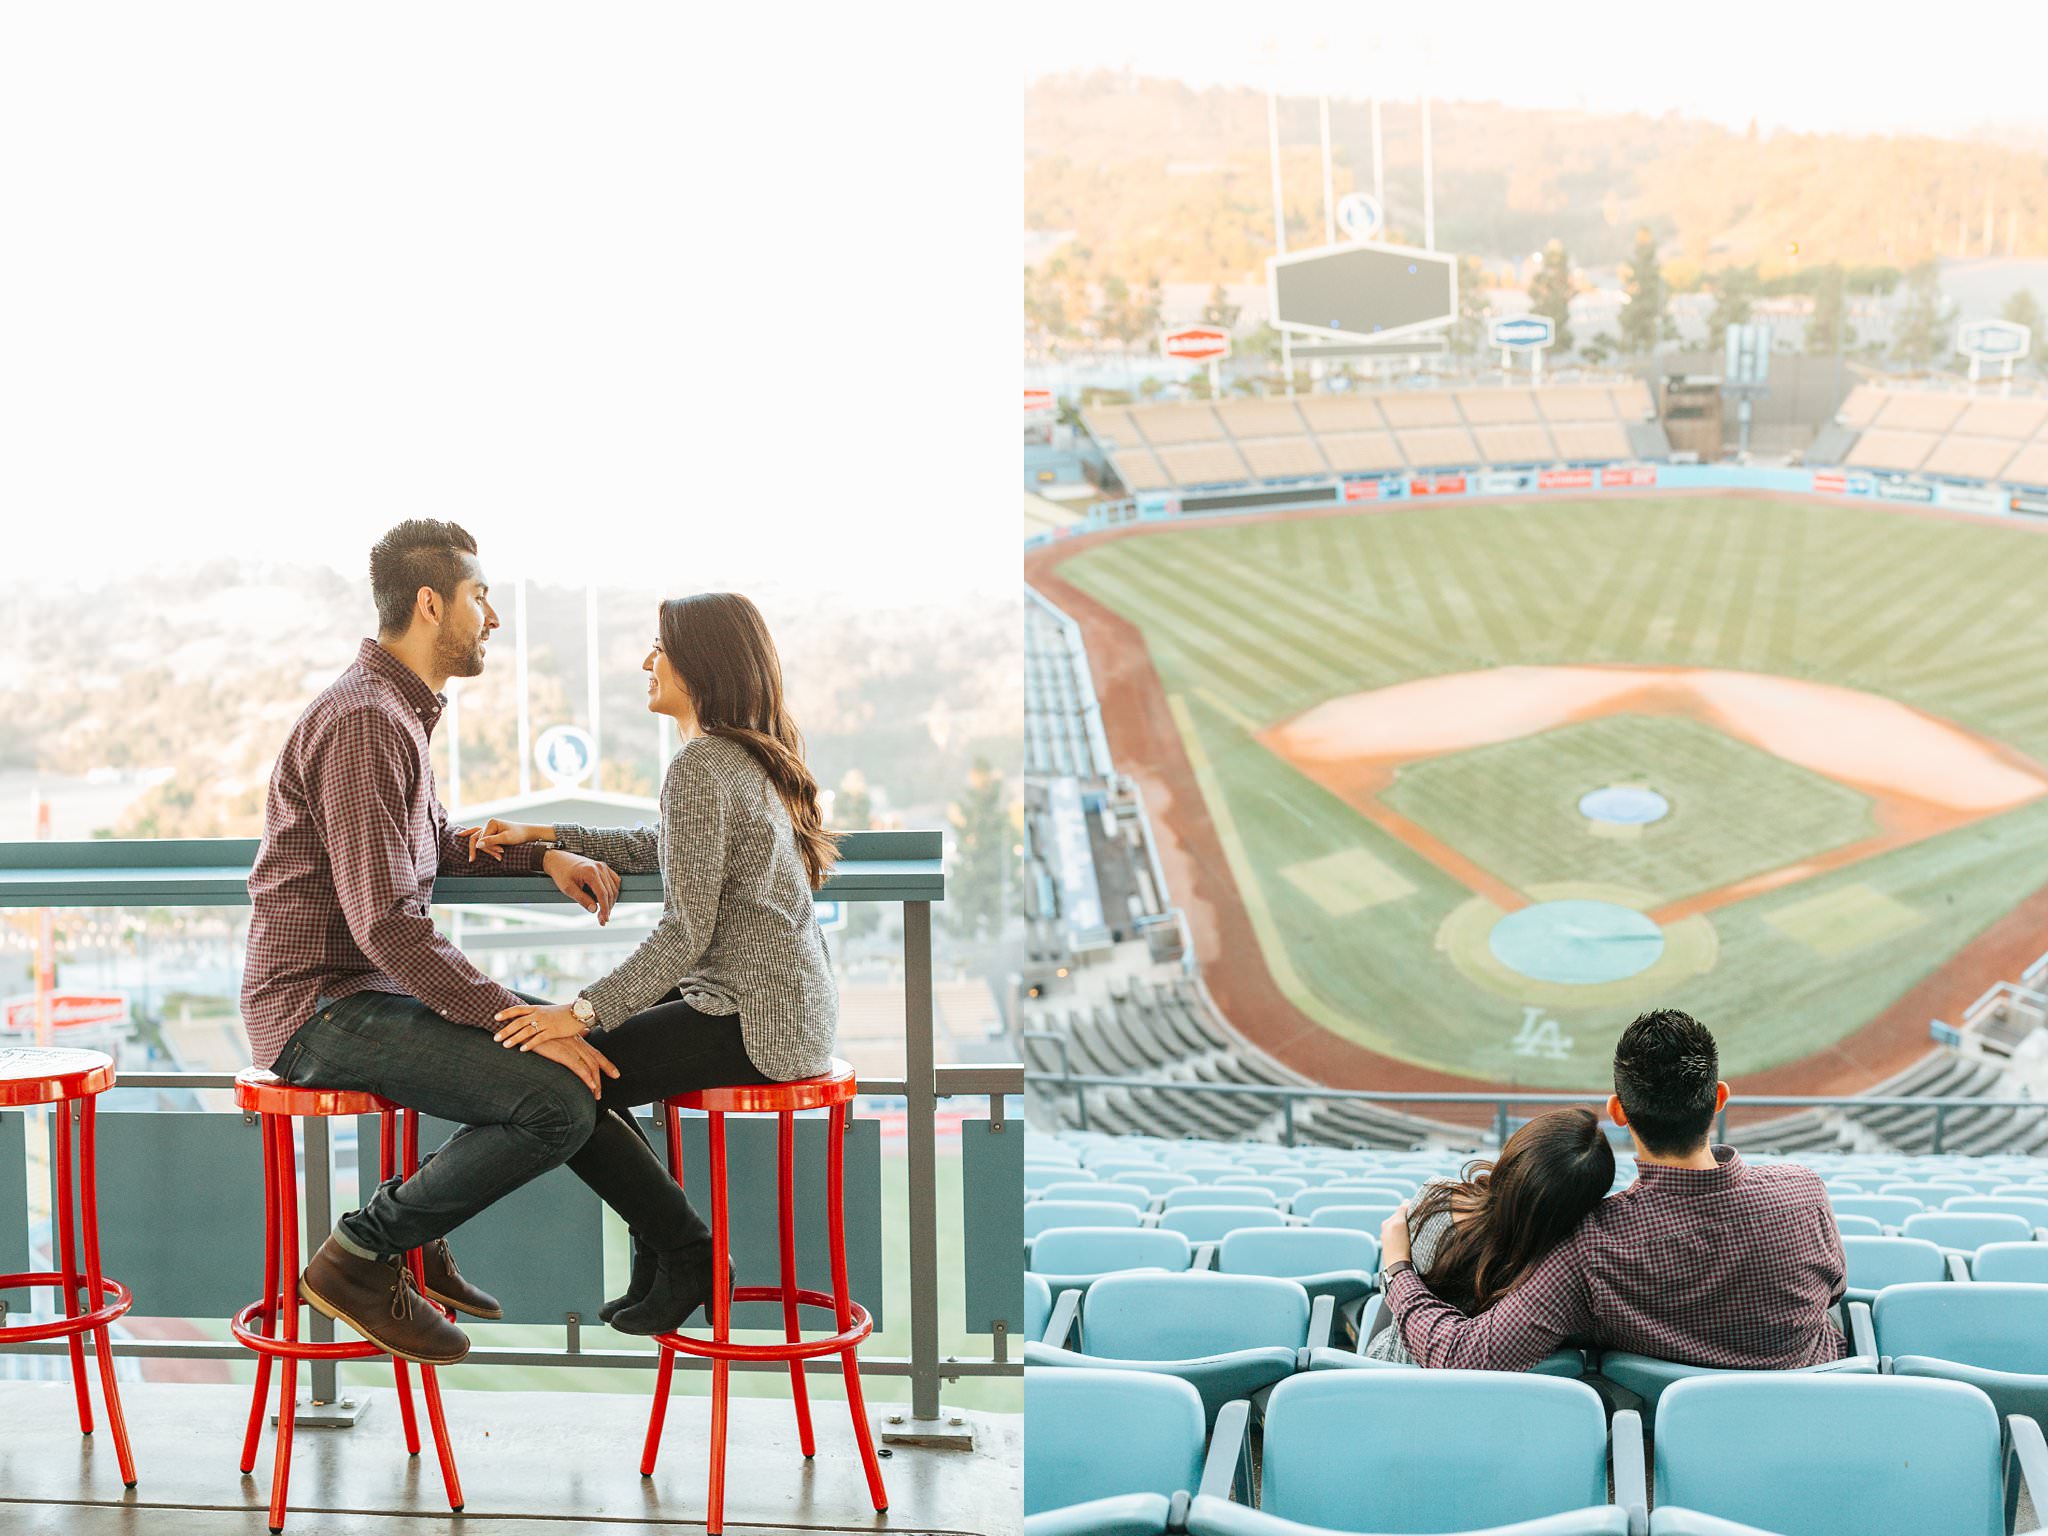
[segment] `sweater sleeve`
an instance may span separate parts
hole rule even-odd
[[[1486,1311],[1471,1317],[1434,1295],[1413,1269],[1395,1276],[1386,1289],[1386,1301],[1411,1355],[1422,1367],[1525,1371],[1537,1364],[1563,1340],[1588,1332],[1592,1322],[1588,1293],[1573,1243],[1567,1242],[1552,1251]]]
[[[693,754],[685,749],[664,788],[661,829],[665,859],[665,911],[654,929],[619,967],[584,991],[603,1027],[610,1028],[662,998],[693,972],[708,948],[716,925],[726,866],[731,817],[724,783],[710,768],[691,762]]]
[[[659,822],[651,827],[644,824],[629,828],[593,828],[575,824],[556,823],[555,830],[558,844],[566,851],[601,861],[619,873],[654,873],[659,871],[659,851],[661,826]]]

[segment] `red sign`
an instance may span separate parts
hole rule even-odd
[[[128,1016],[128,1000],[122,995],[92,995],[55,991],[49,998],[53,1029],[119,1022]],[[30,1032],[36,1028],[38,1009],[35,994],[25,994],[0,1002],[0,1028],[10,1032]]]
[[[1228,331],[1212,327],[1196,327],[1168,334],[1164,339],[1163,348],[1166,356],[1185,361],[1204,361],[1229,355],[1230,350],[1230,337]]]
[[[1417,477],[1410,481],[1410,496],[1425,496],[1433,494],[1461,494],[1466,490],[1467,482],[1465,475],[1443,475],[1429,478]]]
[[[1602,487],[1619,486],[1654,486],[1656,482],[1656,471],[1654,467],[1639,467],[1635,468],[1609,468],[1602,470],[1600,480]]]
[[[1838,472],[1817,472],[1813,475],[1812,490],[1817,493],[1846,494],[1846,475]]]
[[[1539,472],[1537,485],[1542,489],[1589,488],[1593,485],[1593,471],[1589,469],[1563,469]]]
[[[1374,499],[1379,497],[1381,488],[1378,480],[1351,480],[1344,483],[1342,489],[1344,501],[1352,501]]]
[[[1023,409],[1027,412],[1049,410],[1054,407],[1054,396],[1052,390],[1027,388],[1023,392],[1024,396]]]

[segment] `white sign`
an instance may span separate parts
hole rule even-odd
[[[846,904],[838,900],[814,901],[814,915],[821,931],[828,932],[842,930],[847,926],[848,915]]]
[[[559,787],[575,786],[590,776],[595,766],[596,742],[588,731],[572,725],[558,725],[549,728],[540,735],[534,746],[535,763],[545,775]]]
[[[2001,320],[1978,320],[1964,323],[1958,327],[1956,345],[1957,353],[1976,361],[2016,361],[2029,355],[2032,334],[2027,326]]]
[[[1529,349],[1554,345],[1555,325],[1549,317],[1540,315],[1524,315],[1497,319],[1489,323],[1489,339],[1492,346],[1508,349]]]
[[[1371,196],[1360,192],[1347,193],[1337,204],[1336,223],[1347,237],[1356,240],[1370,240],[1378,234],[1383,225],[1383,212],[1378,202]]]

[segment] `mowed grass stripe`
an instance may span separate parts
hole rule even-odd
[[[1876,626],[1858,653],[1857,671],[1865,676],[1884,676],[1887,671],[1887,658],[1894,655],[1915,656],[1935,653],[1934,634],[1953,623],[1963,595],[1995,584],[1996,573],[2005,564],[2005,551],[1989,540],[1981,548],[1952,560],[1935,576],[1916,585],[1910,598],[1899,603],[1886,615],[1892,622]],[[1965,611],[1965,627],[1975,615]]]
[[[1982,604],[1957,603],[1954,619],[1927,637],[1921,654],[1934,657],[1954,657],[1968,688],[1981,693],[2008,673],[2013,680],[2039,678],[2043,638],[2041,593],[2021,582],[2007,583],[1996,601]],[[2031,633],[2031,641],[2022,649],[1998,653],[1987,648],[1987,642],[2016,632]],[[2004,666],[1994,664],[1993,656],[2003,654]],[[2030,669],[2021,664],[2030,654],[2034,665]]]
[[[1714,623],[1717,636],[1711,662],[1718,667],[1746,670],[1751,663],[1750,634],[1759,589],[1777,542],[1768,520],[1745,509],[1726,551],[1726,599]]]
[[[1210,684],[1220,688],[1237,708],[1258,718],[1266,718],[1273,699],[1284,692],[1284,685],[1269,675],[1260,663],[1244,654],[1238,636],[1221,633],[1214,624],[1190,625],[1164,605],[1153,602],[1120,571],[1113,574],[1098,566],[1073,575],[1074,582],[1136,622],[1152,641],[1162,641],[1175,657],[1197,658]],[[1166,657],[1155,649],[1155,667],[1171,685],[1181,680],[1167,676]]]
[[[1720,554],[1727,540],[1731,520],[1726,509],[1704,502],[1699,515],[1705,526],[1702,537],[1686,563],[1680,597],[1674,617],[1671,645],[1674,656],[1686,664],[1705,665],[1711,661],[1711,646],[1705,623],[1709,600],[1714,591]]]
[[[1799,651],[1802,608],[1797,599],[1806,570],[1811,520],[1809,509],[1801,504],[1773,519],[1774,525],[1782,531],[1783,544],[1779,552],[1779,563],[1771,574],[1773,581],[1772,609],[1764,656],[1768,668],[1776,670],[1792,667]]]
[[[1682,514],[1657,519],[1653,546],[1643,552],[1640,584],[1612,632],[1613,638],[1593,652],[1602,659],[1613,658],[1644,661],[1668,659],[1671,653],[1668,637],[1661,637],[1653,643],[1650,636],[1653,624],[1663,615],[1674,591],[1672,574],[1685,568],[1684,554],[1697,532],[1695,520]]]
[[[1507,577],[1496,565],[1482,572],[1482,566],[1490,566],[1481,552],[1489,541],[1487,522],[1498,523],[1497,519],[1466,518],[1465,525],[1439,544],[1446,567],[1458,577],[1458,590],[1467,596],[1468,624],[1476,625],[1476,633],[1484,635],[1486,652],[1497,662],[1513,662],[1523,653],[1521,635],[1509,614],[1522,612],[1518,577]]]
[[[1907,537],[1895,553],[1895,566],[1860,592],[1845,596],[1833,611],[1834,622],[1819,630],[1811,659],[1818,668],[1841,675],[1861,675],[1855,663],[1866,653],[1874,635],[1888,629],[1890,618],[1913,590],[1924,587],[1937,563],[1919,539]],[[1960,558],[1962,552],[1950,549],[1947,553],[1952,561]]]

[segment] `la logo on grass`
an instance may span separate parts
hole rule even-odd
[[[1573,1039],[1563,1033],[1557,1020],[1545,1016],[1542,1007],[1525,1004],[1520,1029],[1511,1042],[1510,1049],[1514,1055],[1564,1061],[1570,1057]]]

